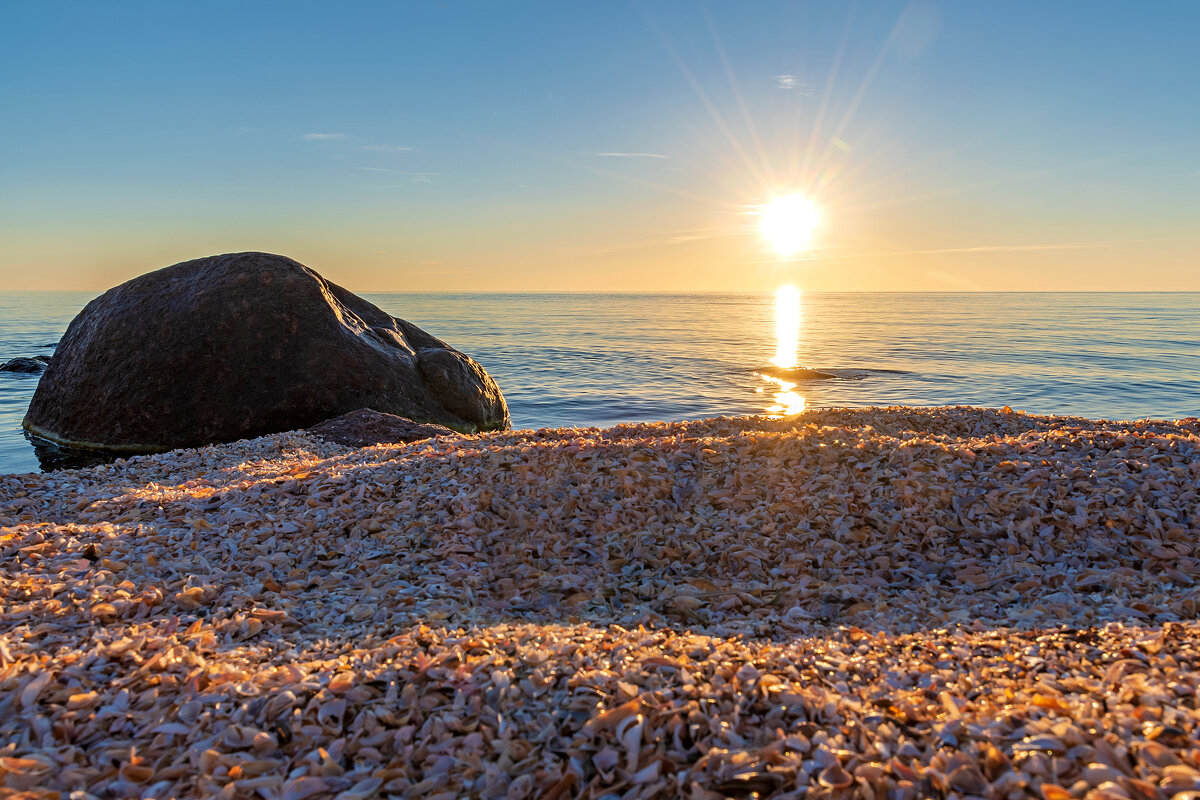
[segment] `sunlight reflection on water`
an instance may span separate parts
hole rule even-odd
[[[773,396],[774,403],[765,409],[770,416],[787,416],[800,413],[806,409],[807,405],[806,399],[795,391],[797,384],[770,375],[759,375],[765,380],[777,386]]]
[[[776,291],[776,336],[777,342],[776,353],[772,361],[777,367],[788,369],[796,367],[801,315],[799,290],[793,285],[783,285]]]
[[[782,369],[794,369],[798,364],[799,337],[801,321],[801,292],[793,285],[783,285],[776,291],[776,354],[771,360],[774,365]],[[787,416],[800,413],[806,409],[807,400],[795,391],[797,384],[775,376],[758,373],[760,377],[773,386],[773,404],[766,407],[768,414],[774,416]]]

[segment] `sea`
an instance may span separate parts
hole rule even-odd
[[[481,362],[504,391],[515,428],[610,426],[622,422],[694,419],[720,415],[789,414],[808,408],[848,406],[933,405],[1007,406],[1030,413],[1076,415],[1097,419],[1172,419],[1200,416],[1200,293],[811,293],[785,288],[772,294],[363,294],[377,306],[426,330]],[[0,293],[0,360],[52,354],[68,323],[95,294],[76,292]],[[87,463],[28,439],[20,425],[39,376],[0,371],[0,473],[28,472]]]

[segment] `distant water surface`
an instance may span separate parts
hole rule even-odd
[[[384,310],[415,323],[482,362],[504,390],[515,427],[606,426],[620,422],[685,419],[728,414],[783,413],[800,407],[882,405],[1006,405],[1031,412],[1118,419],[1200,417],[1200,293],[800,294],[795,351],[796,363],[838,376],[829,380],[773,380],[766,372],[781,350],[775,295],[365,294]],[[71,319],[92,296],[91,292],[0,293],[0,360],[49,353]],[[40,464],[19,427],[38,377],[0,372],[0,472],[34,471]]]

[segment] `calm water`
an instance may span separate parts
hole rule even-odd
[[[800,296],[798,322],[783,332],[784,345],[794,329],[797,362],[839,376],[831,380],[799,381],[785,387],[758,374],[780,353],[776,298],[772,295],[365,295],[385,310],[417,324],[479,360],[503,388],[516,427],[611,425],[618,422],[692,418],[831,405],[1006,405],[1036,413],[1076,414],[1096,418],[1176,418],[1200,415],[1200,294],[813,294]],[[0,359],[47,354],[91,293],[0,293]],[[0,373],[0,472],[35,471],[40,465],[19,427],[38,377]]]

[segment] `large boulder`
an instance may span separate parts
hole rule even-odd
[[[228,441],[307,427],[363,407],[469,432],[509,428],[509,412],[498,386],[479,363],[410,323],[394,317],[293,260],[277,255],[251,252],[215,256],[177,264],[132,279],[91,301],[69,326],[37,388],[23,424],[33,434],[67,446],[127,452],[149,452]]]

